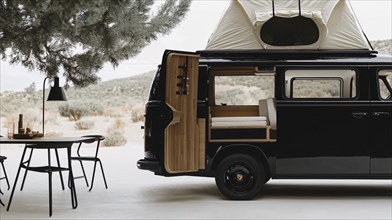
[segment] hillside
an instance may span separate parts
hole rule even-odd
[[[68,103],[84,103],[97,105],[109,112],[117,109],[128,111],[135,106],[144,104],[146,102],[151,82],[156,70],[140,75],[107,81],[94,85],[89,86],[85,88],[79,89],[70,88],[66,92]],[[18,112],[27,108],[39,108],[42,104],[41,91],[31,91],[27,92],[6,92],[0,93],[1,108],[0,113],[3,116],[11,113]],[[229,88],[231,94],[242,94],[246,93],[248,87],[254,93],[254,88],[258,82],[229,77],[224,80],[224,85],[230,85]],[[379,51],[380,54],[392,54],[392,40],[385,40],[381,41],[376,41],[372,42],[375,50]],[[57,102],[53,103],[47,102],[48,109],[53,111],[57,110]],[[259,92],[254,94],[250,96],[258,96]],[[267,90],[270,88],[265,88],[262,90]],[[249,96],[249,94],[245,94],[245,96]],[[236,99],[241,98],[237,96]]]
[[[392,55],[392,39],[388,40],[384,40],[374,41],[371,42],[375,50],[379,52],[379,54],[388,54]]]
[[[96,85],[91,85],[85,88],[80,89],[76,89],[72,88],[67,90],[67,96],[69,100],[81,100],[89,102],[92,101],[97,102],[105,106],[112,106],[134,105],[146,102],[147,97],[152,79],[155,73],[155,70],[143,74],[125,78],[118,79],[102,82]]]
[[[109,112],[114,108],[123,108],[130,109],[135,106],[146,102],[149,89],[155,71],[151,71],[140,75],[107,81],[79,89],[71,88],[65,91],[68,100],[67,103],[80,103],[86,105],[97,105],[105,109]],[[18,112],[23,112],[24,109],[42,109],[42,90],[38,91],[29,91],[26,87],[26,91],[22,92],[6,92],[0,93],[1,110],[0,115],[5,116],[11,113]],[[49,111],[56,111],[58,105],[65,104],[62,102],[46,102],[46,105]]]

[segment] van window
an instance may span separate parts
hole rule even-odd
[[[286,97],[291,98],[314,99],[340,99],[355,98],[357,95],[357,81],[356,72],[353,70],[313,70],[308,69],[304,70],[287,70],[285,74],[285,93]]]
[[[382,70],[378,72],[379,84],[379,90],[380,96],[383,100],[387,100],[391,99],[392,89],[392,70]]]
[[[263,99],[274,98],[274,75],[242,75],[240,76],[215,76],[215,101],[216,105],[258,105],[258,100]]]
[[[294,98],[342,98],[342,94],[343,84],[341,78],[293,78],[291,84],[292,82],[291,91],[291,97]]]

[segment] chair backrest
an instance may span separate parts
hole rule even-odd
[[[97,141],[95,156],[96,157],[97,157],[99,149],[100,143],[101,141],[105,139],[105,137],[101,135],[86,135],[81,137],[87,137],[91,138],[91,137],[95,139],[87,140],[86,140],[80,143],[78,147],[77,152],[77,153],[80,158],[80,150],[82,143],[86,143],[89,144],[93,143]]]
[[[86,135],[81,137],[86,137],[90,138],[91,137],[95,139],[92,140],[88,140],[82,142],[86,143],[92,143],[96,141],[101,141],[105,139],[105,137],[101,135]]]

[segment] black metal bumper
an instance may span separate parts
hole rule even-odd
[[[142,170],[147,170],[151,171],[155,173],[160,173],[161,169],[161,167],[158,161],[151,161],[144,159],[140,159],[137,163],[137,167]]]

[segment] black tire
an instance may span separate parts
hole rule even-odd
[[[218,188],[223,195],[229,199],[234,200],[249,200],[255,197],[261,190],[265,182],[265,172],[262,163],[258,161],[251,156],[244,154],[233,154],[235,155],[230,155],[223,159],[219,165],[215,174],[215,181]]]

